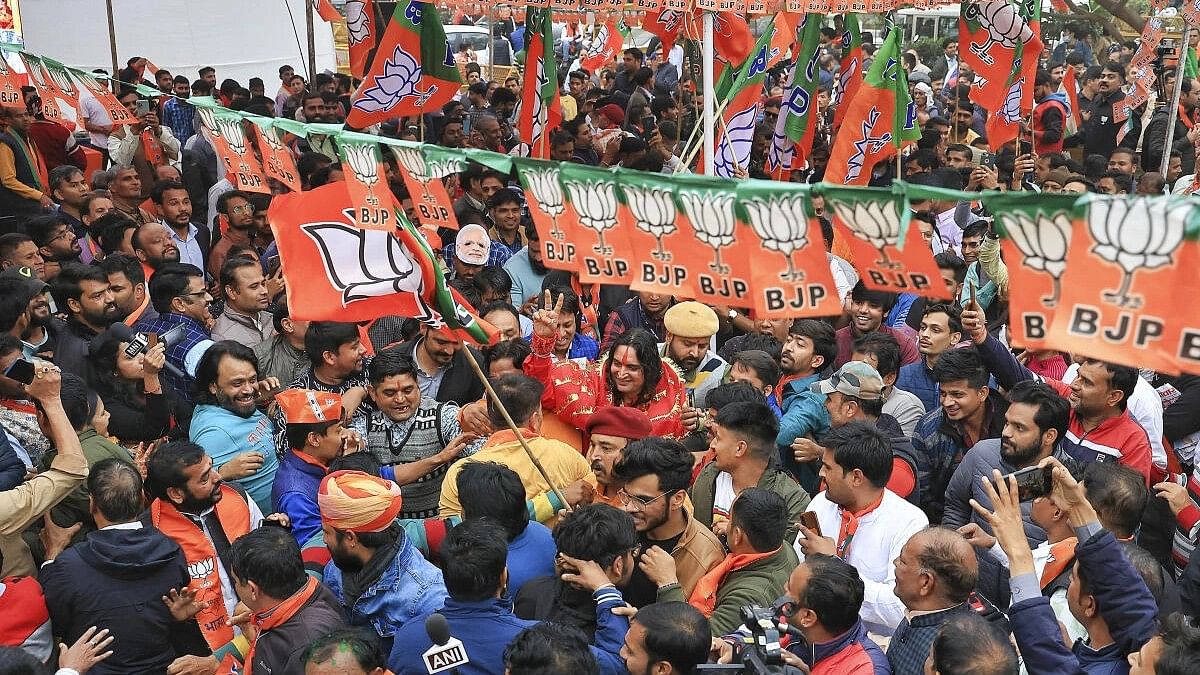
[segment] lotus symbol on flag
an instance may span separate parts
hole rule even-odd
[[[564,186],[579,218],[581,224],[595,231],[598,235],[598,243],[591,248],[597,255],[611,255],[615,250],[605,243],[604,233],[617,225],[617,200],[615,192],[615,183],[610,180],[585,183],[573,181],[564,181]]]
[[[861,137],[853,143],[856,152],[847,161],[847,171],[843,184],[849,184],[858,178],[865,167],[865,157],[868,152],[874,154],[880,152],[886,144],[892,141],[892,132],[885,132],[878,136],[872,136],[871,133],[881,117],[881,113],[876,107],[872,107],[868,113],[868,117],[861,125]]]
[[[425,159],[420,149],[414,148],[394,146],[390,146],[393,153],[402,167],[415,179],[422,182],[428,180],[429,176]]]
[[[692,226],[697,238],[714,249],[714,261],[709,264],[709,269],[718,274],[728,274],[731,268],[721,262],[721,248],[733,244],[734,240],[735,220],[733,209],[735,195],[731,193],[720,193],[683,191],[678,194],[679,201]]]
[[[370,17],[365,10],[365,0],[348,0],[345,4],[345,17],[350,45],[356,45],[362,43],[369,36],[371,28]]]
[[[630,210],[634,216],[637,228],[655,237],[657,245],[656,250],[651,253],[652,258],[665,262],[672,261],[672,254],[664,250],[663,237],[673,233],[677,230],[675,222],[677,212],[670,190],[655,187],[647,188],[622,185],[622,190]]]
[[[247,144],[240,117],[228,117],[216,116],[215,120],[220,130],[220,135],[226,142],[231,150],[240,157],[240,167],[243,172],[248,172],[252,169],[246,160]]]
[[[1009,124],[1019,123],[1022,119],[1021,110],[1020,111],[1024,80],[1025,79],[1021,78],[1015,81],[1008,91],[999,111],[996,114]]]
[[[1172,256],[1183,240],[1187,219],[1195,205],[1188,202],[1169,202],[1164,198],[1123,198],[1117,199],[1094,200],[1089,207],[1088,228],[1096,243],[1090,252],[1122,268],[1123,277],[1119,288],[1114,291],[1105,291],[1102,296],[1104,300],[1128,309],[1140,309],[1144,303],[1144,298],[1130,293],[1134,275],[1139,270],[1151,270],[1174,263]]]
[[[394,233],[389,231],[361,229],[351,224],[335,222],[319,222],[302,225],[301,230],[312,239],[319,249],[326,273],[332,286],[342,292],[343,307],[354,301],[397,293],[411,293],[419,296],[422,276],[410,253]],[[344,215],[353,223],[353,210],[347,209]]]
[[[747,216],[747,220],[766,248],[776,251],[784,255],[787,265],[787,270],[779,274],[780,280],[797,282],[805,280],[805,272],[795,268],[792,258],[793,252],[802,249],[808,245],[807,231],[808,222],[803,197],[799,195],[792,196],[774,196],[766,198],[752,198],[743,201]]]
[[[376,149],[373,143],[366,143],[353,142],[344,144],[343,150],[346,160],[354,174],[355,178],[368,187],[366,202],[370,207],[379,207],[380,201],[374,192],[374,186],[379,182],[378,161],[376,157]]]
[[[899,240],[900,228],[900,220],[896,204],[889,201],[857,201],[849,203],[838,200],[830,200],[838,219],[859,238],[868,242],[876,249],[881,258],[875,264],[892,269],[900,269],[902,265],[891,260],[886,251],[886,246],[896,246]]]
[[[1050,214],[1039,212],[1032,214],[1022,211],[997,211],[996,216],[1010,239],[1023,256],[1022,265],[1045,273],[1052,278],[1052,293],[1039,299],[1048,308],[1056,307],[1061,293],[1061,276],[1065,270],[1065,260],[1070,244],[1072,229],[1071,219],[1068,213],[1061,211]]]
[[[535,169],[522,170],[521,174],[541,209],[550,216],[552,225],[550,232],[551,237],[560,241],[565,240],[565,234],[558,226],[558,219],[564,212],[564,197],[559,180],[559,169],[555,168]]]
[[[361,95],[352,105],[366,113],[382,112],[392,110],[406,98],[417,97],[416,107],[421,107],[437,91],[437,86],[433,85],[423,92],[416,89],[422,77],[422,68],[410,54],[397,45],[391,58],[385,61],[383,73],[374,77],[373,86],[362,91]]]
[[[735,177],[739,172],[747,169],[752,148],[754,129],[758,111],[757,104],[736,114],[729,120],[714,159],[714,168],[716,175],[728,178]]]
[[[1033,38],[1033,31],[1018,11],[1017,5],[1006,0],[984,0],[969,4],[964,11],[964,17],[969,21],[975,21],[988,32],[988,36],[983,44],[970,43],[969,48],[970,52],[978,56],[983,63],[993,66],[994,60],[990,53],[991,46],[995,43],[1007,48],[1013,48],[1018,44],[1026,43]]]
[[[607,44],[609,29],[608,25],[604,24],[599,29],[591,40],[586,42],[581,57],[581,61],[590,57],[596,57],[602,54]]]
[[[200,106],[196,106],[196,112],[200,119],[201,126],[210,133],[213,137],[221,137],[220,129],[218,127],[212,109]]]
[[[210,557],[203,560],[193,562],[188,564],[188,571],[191,578],[195,580],[203,579],[212,574],[215,568],[215,562],[214,558]]]
[[[452,158],[444,160],[428,162],[428,176],[431,178],[442,178],[448,175],[462,173],[466,167],[462,160]]]

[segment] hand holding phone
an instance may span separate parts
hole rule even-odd
[[[1052,488],[1053,480],[1052,467],[1043,467],[1033,466],[1013,472],[1005,477],[1006,481],[1010,475],[1016,481],[1019,501],[1024,502],[1049,495]]]

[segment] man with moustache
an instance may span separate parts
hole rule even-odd
[[[153,500],[142,522],[158,529],[182,548],[192,579],[188,587],[196,592],[196,601],[205,604],[195,617],[210,648],[217,649],[234,639],[236,629],[229,624],[238,600],[229,571],[231,543],[260,525],[264,519],[259,507],[239,489],[225,483],[203,448],[189,441],[171,441],[159,447],[147,460],[145,489]],[[216,661],[211,657],[190,656],[178,658],[171,668],[193,661]]]
[[[141,262],[145,276],[148,280],[152,278],[156,271],[168,263],[180,263],[180,253],[178,248],[174,243],[169,229],[161,223],[152,221],[137,227],[132,234],[130,242],[135,256]]]
[[[994,469],[1006,474],[1037,465],[1048,456],[1053,456],[1071,471],[1078,470],[1078,464],[1062,447],[1061,442],[1068,432],[1070,404],[1045,383],[1027,380],[1016,384],[1008,394],[1009,407],[1004,414],[1004,425],[1000,438],[981,441],[967,453],[953,475],[946,492],[945,508],[942,525],[956,529],[973,522],[990,535],[990,525],[970,505],[972,499],[989,511],[992,507],[991,500],[982,486],[981,477],[991,477]],[[1046,532],[1033,521],[1031,500],[1020,503],[1026,537],[1032,548],[1047,540]]]
[[[264,512],[270,510],[272,484],[279,464],[273,443],[274,426],[270,418],[256,407],[263,392],[277,388],[279,384],[259,379],[257,362],[250,348],[233,341],[223,341],[212,344],[200,360],[196,374],[197,400],[189,431],[189,439],[205,449],[222,478],[242,487]]]
[[[225,299],[223,312],[214,322],[212,332],[214,340],[234,340],[252,349],[275,335],[274,317],[267,309],[270,303],[269,292],[261,265],[250,257],[237,257],[225,260],[219,275],[219,279]]]
[[[892,335],[900,345],[901,353],[901,365],[906,365],[920,361],[920,356],[912,338],[886,325],[885,319],[896,302],[896,296],[891,293],[869,290],[860,279],[851,292],[850,324],[836,331],[837,353],[831,365],[836,368],[851,360],[853,353],[853,342],[867,334],[876,331]]]
[[[65,267],[53,278],[52,293],[57,306],[68,315],[65,328],[58,333],[55,348],[55,362],[65,371],[82,377],[86,375],[88,352],[90,341],[120,318],[120,311],[115,302],[107,275],[99,268],[76,263]]]
[[[719,327],[719,321],[715,311],[706,305],[695,301],[686,301],[671,306],[664,315],[665,341],[659,345],[660,355],[670,359],[680,369],[693,407],[704,408],[706,393],[722,382],[729,370],[729,364],[709,348],[710,344]]]
[[[209,330],[213,320],[209,311],[212,300],[204,282],[203,272],[197,267],[181,263],[168,263],[161,266],[150,281],[151,301],[158,315],[150,320],[144,317],[134,325],[134,330],[161,335],[180,326],[183,336],[166,351],[167,361],[177,372],[167,369],[161,373],[162,382],[179,398],[191,404],[193,397],[193,385],[200,359],[213,343]]]
[[[49,285],[38,277],[36,271],[29,267],[9,267],[0,274],[0,279],[10,279],[16,282],[15,287],[19,291],[15,296],[26,300],[24,320],[14,324],[9,331],[14,337],[20,338],[23,357],[28,359],[38,354],[47,359],[52,358],[57,342],[57,336],[65,330],[65,322],[53,316],[50,310]]]
[[[76,234],[70,223],[59,214],[30,218],[25,225],[26,230],[39,248],[45,267],[43,278],[48,281],[65,265],[72,263],[80,263],[82,250]]]
[[[460,406],[453,402],[440,402],[421,393],[415,364],[396,347],[379,352],[369,366],[368,394],[375,407],[365,419],[364,436],[367,449],[383,466],[382,475],[402,486],[403,502],[400,518],[411,519],[436,517],[438,513],[438,502],[448,465],[459,458],[475,454],[485,439],[463,433],[460,424]]]
[[[211,234],[207,226],[193,223],[192,218],[193,211],[190,196],[182,182],[175,181],[160,181],[154,185],[151,194],[151,199],[162,214],[162,221],[169,229],[169,234],[179,252],[179,261],[194,265],[203,270],[211,247]]]
[[[649,437],[651,433],[651,423],[645,412],[628,406],[605,406],[596,411],[589,419],[585,429],[588,445],[586,456],[597,484],[593,500],[622,509],[620,493],[624,483],[616,474],[615,468],[623,457],[623,451],[630,443]]]
[[[509,275],[512,281],[512,287],[510,291],[510,299],[513,305],[527,315],[531,313],[533,305],[540,294],[543,280],[549,272],[543,263],[542,250],[536,229],[531,220],[525,227],[526,246],[512,256],[504,263],[503,268]]]
[[[630,443],[615,470],[624,485],[618,492],[621,506],[633,519],[641,544],[641,558],[623,592],[625,599],[636,607],[643,607],[657,601],[659,591],[678,587],[684,597],[690,597],[700,579],[725,559],[725,547],[712,532],[689,513],[687,491],[691,478],[693,458],[680,442],[652,437]]]

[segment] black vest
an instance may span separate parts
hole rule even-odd
[[[38,181],[33,168],[28,161],[21,143],[10,132],[0,133],[0,142],[9,147],[14,157],[15,170],[17,179],[25,185],[35,189]],[[5,215],[39,213],[42,209],[39,202],[20,196],[0,183],[0,215]]]

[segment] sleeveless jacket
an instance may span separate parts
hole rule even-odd
[[[1043,117],[1048,109],[1053,108],[1058,110],[1062,116],[1064,128],[1062,136],[1057,142],[1047,143],[1035,137],[1035,152],[1040,155],[1056,152],[1062,152],[1066,133],[1067,108],[1062,102],[1052,99],[1047,99],[1036,106],[1033,112],[1033,128],[1041,132],[1044,128]]]
[[[391,466],[410,463],[427,458],[442,451],[451,440],[443,437],[441,424],[445,403],[440,403],[430,398],[423,397],[416,412],[408,422],[407,431],[401,431],[381,412],[373,413],[368,423],[366,439],[368,451],[385,466]],[[421,519],[437,516],[442,483],[449,466],[444,464],[409,484],[402,486],[402,510],[397,517],[405,519]]]
[[[219,574],[220,561],[212,543],[191,519],[177,510],[173,504],[157,498],[150,506],[150,522],[180,546],[185,556],[191,581],[188,587],[195,590],[198,603],[206,601],[210,604],[196,615],[196,619],[210,647],[215,650],[234,638],[233,628],[227,625],[227,614]],[[215,512],[230,543],[247,534],[251,528],[251,518],[247,498],[229,485],[221,485],[222,498],[215,506]]]

